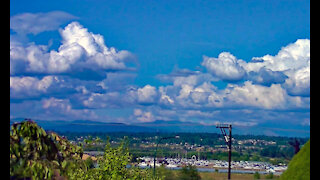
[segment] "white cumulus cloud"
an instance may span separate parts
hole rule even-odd
[[[13,98],[20,98],[35,97],[48,93],[55,92],[53,91],[59,92],[59,90],[67,90],[64,88],[68,88],[64,82],[63,83],[63,79],[61,79],[56,76],[46,76],[41,79],[36,78],[27,76],[28,77],[10,77],[10,97]]]
[[[284,88],[292,95],[302,95],[306,96],[310,95],[310,39],[298,39],[297,41],[286,46],[281,49],[276,56],[267,55],[260,57],[254,57],[251,62],[247,63],[243,62],[240,63],[243,68],[248,72],[261,72],[261,69],[265,69],[270,72],[269,75],[275,75],[275,71],[278,75],[271,78],[278,77],[278,81],[280,78],[280,83],[282,83]],[[283,75],[288,76],[283,82]],[[270,78],[265,78],[269,80]],[[284,74],[282,75],[280,73]],[[276,82],[276,80],[273,81]]]
[[[228,52],[223,52],[219,54],[218,58],[214,58],[205,56],[203,58],[203,62],[200,64],[202,65],[211,73],[222,80],[233,81],[241,80],[244,76],[245,75],[245,71],[239,64],[239,60],[234,56]]]
[[[80,24],[77,22],[72,22],[63,29],[60,29],[60,34],[62,37],[62,43],[58,50],[52,50],[48,53],[48,47],[44,45],[35,45],[34,43],[30,43],[27,45],[23,45],[19,43],[10,43],[10,73],[11,75],[27,73],[36,73],[49,74],[68,73],[81,72],[85,69],[96,71],[107,70],[122,70],[127,68],[125,62],[133,55],[129,52],[124,50],[118,52],[114,47],[109,48],[105,45],[103,37],[98,34],[94,34],[90,32]]]
[[[143,88],[139,88],[137,91],[137,98],[138,102],[143,103],[151,103],[155,102],[156,99],[158,95],[156,88],[152,86],[148,85],[144,86]]]

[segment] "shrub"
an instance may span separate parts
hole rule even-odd
[[[260,174],[257,172],[255,172],[253,176],[254,176],[254,179],[260,179]]]
[[[264,177],[267,179],[273,179],[274,176],[273,173],[270,173]]]
[[[179,179],[184,180],[200,180],[201,178],[195,166],[189,165],[185,166],[180,170],[179,176]]]

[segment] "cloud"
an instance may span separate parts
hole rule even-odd
[[[30,77],[21,77],[23,78],[15,77],[10,77],[10,97],[13,98],[21,96],[24,97],[23,93],[24,94],[31,96],[35,96],[40,93],[45,92],[46,92],[49,87],[52,84],[53,78],[47,77],[40,80],[36,78]]]
[[[213,85],[210,80],[205,81],[200,84],[199,85],[197,79],[193,74],[188,77],[184,77],[178,81],[175,81],[173,85],[163,86],[159,87],[159,93],[160,95],[159,104],[167,108],[184,109],[193,109],[198,110],[202,109],[225,108],[245,108],[268,109],[273,109],[308,108],[309,98],[297,96],[291,96],[281,84],[273,83],[269,81],[271,85],[267,86],[260,84],[254,83],[251,81],[246,81],[242,83],[235,84],[229,83],[225,89],[219,89]],[[277,75],[282,77],[282,73]],[[268,73],[277,73],[275,72],[265,72]],[[266,77],[272,76],[270,75]]]
[[[136,73],[126,72],[109,72],[106,74],[106,78],[99,83],[100,86],[109,91],[122,91],[124,90],[132,84],[133,84],[135,79],[137,75]]]
[[[177,103],[175,103],[181,105],[179,106],[188,107],[198,108],[205,105],[208,104],[208,96],[217,90],[217,88],[209,82],[203,82],[205,83],[196,86],[192,86],[187,84],[182,85],[178,94],[172,95]]]
[[[165,88],[161,86],[160,88],[159,86],[159,91],[160,97],[159,102],[160,106],[161,104],[167,106],[174,104],[175,101],[169,96],[166,94],[166,90]]]
[[[142,106],[157,105],[159,102],[159,93],[155,87],[148,85],[140,88],[132,87],[123,88],[119,91],[111,88],[105,87],[107,90],[101,93],[100,92],[96,92],[89,91],[83,87],[79,87],[79,92],[85,92],[85,94],[80,93],[76,94],[72,97],[74,103],[81,104],[79,107],[94,109],[113,108],[117,108],[122,107],[120,108],[133,107]],[[98,85],[102,83],[100,82]]]
[[[104,38],[98,34],[94,34],[90,32],[85,28],[77,22],[73,22],[66,26],[64,30],[60,30],[60,33],[63,39],[62,42],[62,46],[58,49],[62,50],[60,51],[65,50],[67,54],[62,53],[61,56],[72,56],[73,52],[68,50],[76,45],[82,47],[87,58],[86,61],[86,65],[98,66],[98,68],[109,69],[121,69],[125,68],[124,62],[122,62],[132,54],[127,51],[119,51],[118,53],[114,47],[108,48],[104,42]]]
[[[297,41],[281,48],[281,50],[275,56],[267,55],[260,57],[253,57],[251,61],[248,62],[238,59],[229,52],[223,52],[219,54],[218,58],[204,56],[201,65],[207,69],[209,73],[223,81],[227,81],[231,82],[243,80],[248,80],[253,82],[253,83],[265,85],[269,86],[273,84],[281,84],[287,91],[290,95],[299,96],[310,96],[310,39],[298,39]]]
[[[169,82],[169,83],[174,81],[176,78],[183,77],[181,78],[186,77],[193,75],[198,75],[203,74],[199,71],[194,71],[187,69],[181,69],[176,66],[175,66],[172,72],[168,74],[160,74],[155,77],[161,81],[165,82]]]
[[[305,67],[300,69],[296,71],[291,72],[290,75],[288,72],[289,77],[285,82],[283,86],[287,89],[287,90],[290,95],[303,96],[310,96],[310,65],[309,67]]]
[[[67,76],[48,75],[50,76],[36,77],[28,76],[16,77],[14,76],[10,77],[10,99],[18,99],[23,100],[25,99],[36,98],[40,99],[44,97],[69,98],[71,99],[75,94],[83,95],[84,97],[91,93],[103,93],[107,92],[99,85],[99,82],[93,81],[86,81],[78,79],[74,79]]]
[[[250,82],[251,81],[246,81],[243,86],[235,85],[229,85],[229,87],[225,90],[224,91],[224,95],[230,105],[234,104],[242,106],[248,106],[269,109],[280,109],[287,108],[287,103],[286,102],[288,97],[285,90],[278,84],[273,84],[269,87],[259,85],[255,85]]]
[[[58,117],[60,116],[65,118],[62,119],[66,120],[68,116],[71,119],[75,120],[76,119],[97,119],[97,115],[92,111],[85,109],[73,109],[73,108],[69,100],[67,99],[62,99],[52,98],[52,97],[48,99],[44,99],[41,101],[43,113],[48,116]]]
[[[245,73],[245,70],[239,65],[238,61],[241,61],[231,54],[227,52],[223,52],[219,54],[218,58],[212,58],[205,56],[203,58],[203,62],[200,64],[203,66],[212,74],[222,80],[229,81],[236,81],[240,80],[244,77]]]
[[[45,76],[41,79],[35,78],[37,77],[31,77],[27,76],[25,77],[10,77],[10,98],[15,99],[21,99],[34,98],[39,97],[45,95],[52,95],[56,94],[61,93],[66,95],[72,92],[75,92],[73,85],[65,81],[65,79],[57,76]]]
[[[194,86],[201,84],[204,82],[209,82],[217,80],[211,75],[207,73],[201,73],[196,75],[182,76],[174,77],[173,80],[173,85],[178,87],[179,86],[185,85]]]
[[[258,72],[252,71],[248,72],[246,79],[247,79],[255,83],[264,85],[269,86],[272,84],[283,84],[286,80],[289,77],[280,71],[273,71],[269,69],[267,69],[263,67],[264,68],[259,69],[259,71]]]
[[[158,96],[158,94],[155,87],[148,85],[144,86],[143,88],[139,88],[137,91],[137,99],[139,103],[154,103],[156,99]]]
[[[10,17],[10,29],[20,34],[27,34],[31,33],[35,35],[36,35],[42,32],[47,31],[58,30],[59,26],[69,21],[74,19],[78,19],[77,17],[65,12],[59,11],[51,11],[53,12],[43,13],[25,13],[16,15],[12,17]]]
[[[257,74],[261,77],[261,72],[268,72],[267,74],[265,73],[264,78],[260,78],[261,83],[269,83],[273,81],[273,83],[281,83],[290,95],[294,95],[299,96],[299,95],[306,96],[310,95],[310,39],[298,39],[297,41],[286,46],[281,49],[276,56],[267,55],[260,57],[256,57],[252,58],[252,62],[246,63],[241,61],[240,65],[248,72],[250,78],[256,82],[258,82],[251,75],[255,76]]]
[[[69,75],[86,72],[91,73],[97,72],[101,75],[101,71],[120,70],[129,70],[125,64],[133,55],[127,51],[117,51],[114,47],[109,48],[104,44],[104,40],[102,36],[98,34],[93,34],[77,22],[72,22],[63,29],[60,29],[60,34],[62,37],[62,44],[59,48],[58,51],[52,50],[48,53],[48,47],[44,45],[36,45],[33,43],[28,44],[26,47],[18,43],[10,43],[10,75],[29,74],[71,74]]]
[[[286,46],[281,49],[276,56],[266,55],[262,57],[255,57],[251,60],[256,61],[258,62],[254,63],[250,63],[244,68],[248,70],[247,71],[251,70],[252,71],[256,71],[263,67],[267,68],[273,71],[283,71],[300,69],[301,68],[309,65],[310,59],[310,40],[308,39],[298,39],[297,41]]]
[[[89,120],[87,119],[94,120],[99,120],[100,117],[93,111],[89,109],[75,109],[71,103],[69,99],[64,99],[49,97],[51,98],[44,98],[41,100],[27,100],[20,103],[10,103],[10,114],[16,117],[21,117],[25,118],[26,117],[34,119],[45,120]]]
[[[243,108],[248,107],[262,109],[266,109],[281,110],[295,108],[308,108],[308,102],[309,102],[308,98],[303,98],[298,96],[296,97],[290,96],[286,91],[280,84],[272,84],[270,87],[256,84],[254,84],[250,81],[246,81],[243,85],[237,85],[229,84],[226,89],[222,90],[217,93],[212,93],[218,101],[213,103],[215,106],[217,102],[220,107],[228,108],[226,107],[234,107]],[[214,101],[210,101],[211,103]]]
[[[117,107],[121,107],[124,105],[124,101],[122,98],[120,93],[118,92],[108,92],[103,94],[101,93],[92,93],[86,98],[82,100],[82,103],[84,107],[94,109],[113,108]]]
[[[141,122],[150,122],[155,121],[155,119],[152,113],[150,112],[144,112],[140,109],[134,109],[134,113],[133,114],[136,119]]]

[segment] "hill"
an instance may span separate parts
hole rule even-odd
[[[293,157],[288,166],[288,169],[280,176],[280,180],[288,180],[286,179],[295,180],[309,180],[310,178],[310,140],[309,140],[294,157]]]
[[[121,123],[111,123],[99,122],[87,120],[64,121],[52,121],[38,120],[34,120],[37,124],[45,129],[50,131],[63,132],[155,132],[155,129],[152,128],[132,125],[129,125]],[[14,122],[20,122],[24,120],[21,118],[19,119],[15,119],[10,121],[10,125]]]
[[[75,120],[71,121],[67,120],[42,120],[32,119],[39,125],[47,130],[50,130],[58,132],[156,132],[189,133],[220,133],[220,129],[217,129],[215,124],[204,124],[197,122],[169,121],[158,120],[151,122],[134,122],[129,124],[125,123],[111,122],[103,122],[88,120]],[[255,126],[243,126],[234,124],[232,129],[233,134],[250,135],[282,136],[291,137],[300,137],[309,138],[310,134],[302,129],[298,130],[297,131],[298,127],[287,127],[290,129],[286,129],[278,125],[278,124],[274,126],[278,128],[267,126],[265,124],[261,124],[261,127]],[[10,125],[14,122],[20,122],[24,120],[24,118],[14,118],[10,119]]]

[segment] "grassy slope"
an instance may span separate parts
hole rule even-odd
[[[293,157],[288,166],[288,169],[280,176],[280,180],[305,180],[309,180],[310,178],[310,139],[294,157]]]

